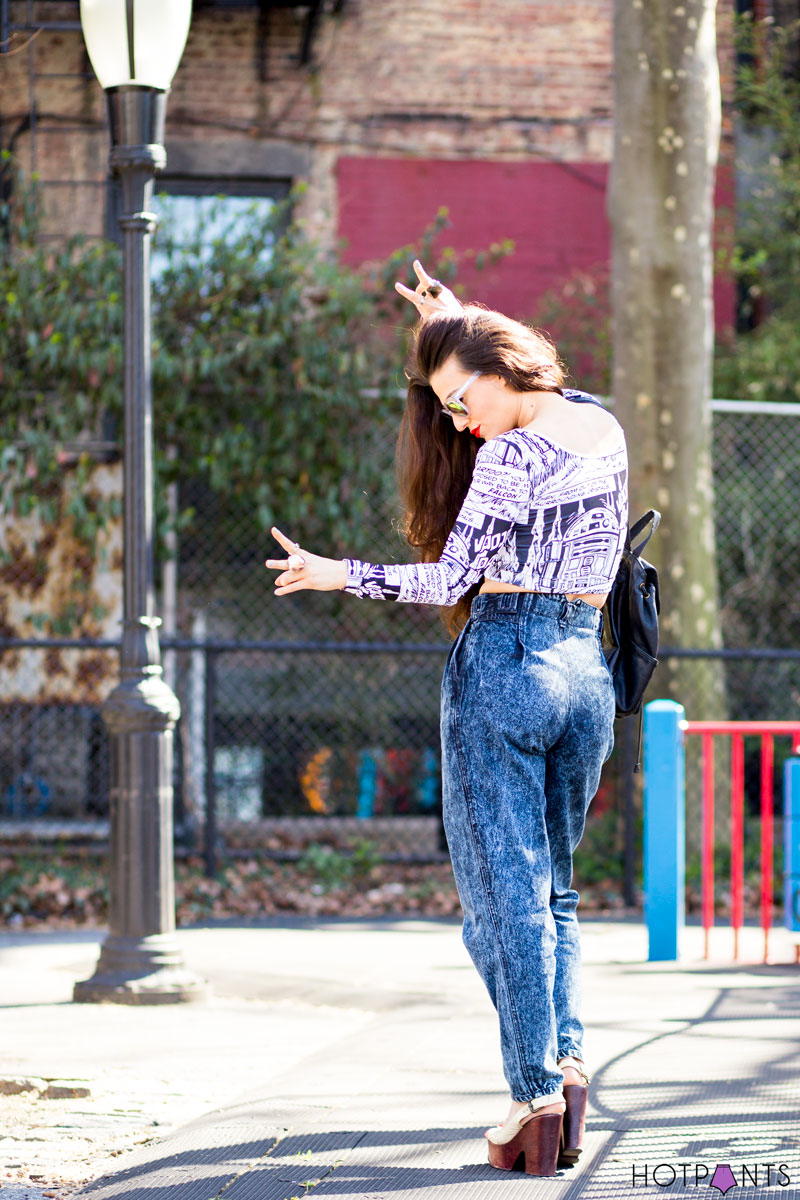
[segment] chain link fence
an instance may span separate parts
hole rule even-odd
[[[445,851],[441,832],[438,715],[439,687],[448,641],[436,611],[420,606],[363,601],[337,593],[303,593],[286,598],[274,597],[264,559],[278,550],[245,507],[224,506],[198,486],[188,498],[195,514],[178,537],[174,562],[161,568],[159,584],[165,671],[183,706],[175,740],[176,829],[185,846],[204,844],[210,869],[220,844],[228,852],[300,853],[315,839],[346,847],[370,837],[384,854],[433,859]],[[800,406],[717,402],[714,406],[714,471],[724,656],[719,658],[729,719],[787,719],[800,713],[800,651],[796,651],[800,561]],[[117,675],[112,631],[68,645],[65,639],[31,636],[30,624],[3,619],[0,664],[0,823],[7,830],[29,821],[73,837],[104,838],[108,807],[108,747],[99,707]],[[597,800],[584,844],[583,873],[618,878],[626,861],[625,895],[632,900],[638,805],[630,771],[637,744],[631,722],[625,722]],[[375,561],[406,561],[396,507],[373,511],[353,553]],[[34,604],[44,585],[23,555],[11,553],[7,524],[1,571],[8,615]],[[683,701],[689,718],[702,718],[700,678],[708,659],[682,657]],[[393,442],[388,436],[367,449],[393,471]],[[696,770],[689,765],[690,796],[694,791]],[[303,530],[286,530],[302,542]],[[105,571],[118,564],[106,555]],[[660,691],[657,671],[651,693]]]

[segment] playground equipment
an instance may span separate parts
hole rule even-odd
[[[645,909],[651,961],[677,960],[679,931],[684,925],[685,863],[685,738],[696,735],[702,737],[702,843],[701,904],[705,953],[708,959],[710,931],[714,923],[715,741],[720,738],[731,737],[730,835],[731,841],[730,912],[734,961],[739,956],[739,935],[744,921],[744,859],[745,737],[760,737],[760,920],[764,941],[764,962],[768,959],[770,930],[773,920],[774,859],[773,829],[774,737],[791,736],[793,756],[800,753],[800,721],[686,721],[684,708],[672,700],[655,700],[644,708],[644,795]],[[800,757],[790,757],[784,764],[784,918],[787,929],[800,932]]]

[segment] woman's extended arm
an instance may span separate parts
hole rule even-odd
[[[293,571],[290,560],[267,560],[266,566],[285,571],[276,581],[276,595],[303,589],[328,590],[339,587],[359,596],[400,601],[452,605],[483,575],[487,565],[509,538],[517,521],[527,518],[531,495],[531,484],[519,447],[500,436],[482,446],[477,455],[472,482],[439,562],[414,564],[373,564],[347,558],[342,562],[309,555],[273,529],[280,543],[304,560],[303,565]]]

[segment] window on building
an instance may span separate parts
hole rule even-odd
[[[168,260],[164,245],[168,237],[172,245],[183,246],[198,245],[209,254],[215,241],[223,236],[233,236],[254,219],[266,222],[275,206],[288,198],[292,180],[179,177],[166,176],[156,178],[152,207],[160,221],[151,256],[151,278],[155,280],[163,273]],[[109,236],[119,241],[120,190],[116,180],[112,180],[109,207]],[[266,237],[263,252],[266,256],[270,253],[271,241]]]
[[[154,206],[163,232],[174,246],[199,245],[201,255],[210,254],[215,241],[222,237],[234,235],[251,222],[261,220],[265,225],[275,205],[289,196],[289,181],[279,181],[171,179],[156,180]],[[152,277],[156,279],[166,266],[167,255],[156,239],[151,262]],[[271,250],[271,236],[264,240],[262,256],[268,256]]]

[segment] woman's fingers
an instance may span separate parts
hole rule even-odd
[[[419,260],[414,260],[414,268],[419,280],[416,290],[412,290],[399,281],[395,283],[395,289],[403,298],[413,303],[422,317],[429,315],[435,312],[446,311],[454,306],[454,297],[439,281],[428,275]]]
[[[297,549],[295,543],[293,542],[276,527],[271,527],[271,534],[285,550],[293,551]]]
[[[424,319],[434,314],[455,314],[463,312],[463,306],[451,290],[438,280],[428,274],[418,258],[412,264],[419,281],[416,290],[412,290],[399,281],[395,283],[395,289],[402,297],[414,304],[421,318]]]
[[[293,541],[284,534],[276,527],[272,527],[271,532],[276,541],[287,551],[291,554],[297,554],[300,550],[299,544]]]
[[[274,581],[274,585],[276,589],[281,588],[287,588],[290,584],[293,585],[303,581],[298,580],[297,574],[289,570],[285,570],[285,572],[277,577]]]
[[[419,280],[423,287],[427,287],[431,284],[435,282],[432,276],[428,275],[419,259],[413,261],[413,268]]]
[[[282,572],[274,581],[275,595],[281,595],[300,590],[315,590],[320,591],[345,589],[347,582],[347,566],[345,561],[316,556],[306,551],[297,554],[299,547],[274,528],[273,535],[285,544],[286,548],[293,551],[287,559],[268,559],[265,563],[266,567]]]
[[[395,287],[399,294],[414,305],[420,317],[424,318],[427,314],[428,297],[422,295],[418,292],[412,291],[400,283],[396,283]]]
[[[416,290],[412,290],[400,282],[395,283],[395,288],[400,295],[414,303],[418,306],[426,300],[426,297],[422,295],[430,286],[436,282],[432,277],[428,275],[419,259],[413,261],[413,268],[419,280]]]
[[[396,291],[402,296],[413,303],[418,305],[420,298],[419,293],[413,291],[403,284],[397,281],[394,286]]]
[[[274,594],[279,595],[283,595],[295,591],[307,589],[310,585],[304,580],[297,580],[290,576],[285,577],[281,576],[275,582]],[[286,582],[281,581],[286,578]]]
[[[276,527],[272,527],[271,532],[273,537],[290,553],[288,559],[267,559],[264,564],[267,568],[286,572],[275,580],[275,594],[284,594],[285,592],[298,590],[308,586],[307,582],[298,580],[296,571],[306,564],[306,559],[298,552],[300,548],[298,544],[291,540]]]

